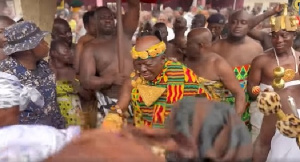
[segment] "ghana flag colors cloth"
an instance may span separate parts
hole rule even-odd
[[[164,65],[162,72],[157,76],[155,80],[146,82],[144,85],[140,86],[134,87],[131,94],[131,97],[134,114],[134,124],[138,127],[142,126],[146,126],[154,128],[164,128],[165,124],[165,119],[170,114],[171,108],[173,104],[181,99],[186,96],[194,96],[199,93],[199,84],[197,80],[197,77],[193,71],[185,66],[179,62],[175,62],[167,60]],[[149,103],[149,98],[153,98],[155,96],[154,91],[156,91],[157,97]]]

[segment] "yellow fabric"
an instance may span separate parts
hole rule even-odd
[[[67,125],[67,126],[72,125],[81,125],[80,116],[80,112],[82,111],[81,104],[79,96],[75,93],[71,82],[67,81],[57,81],[56,84],[57,98],[57,102],[58,102],[61,114],[63,115],[66,121]]]

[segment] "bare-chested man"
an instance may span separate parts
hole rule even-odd
[[[292,49],[293,41],[295,34],[296,28],[292,28],[286,23],[286,29],[280,29],[279,31],[273,30],[272,33],[272,42],[273,48],[269,49],[270,50],[265,51],[264,55],[259,56],[252,61],[251,67],[251,71],[248,78],[248,91],[251,97],[255,99],[258,94],[252,93],[252,88],[255,86],[260,86],[260,90],[263,91],[268,88],[268,89],[273,90],[272,85],[274,79],[274,75],[273,70],[277,67],[283,67],[287,71],[298,71],[299,57],[300,53]],[[258,135],[262,120],[262,114],[256,108],[253,112],[254,120],[251,119],[251,123],[254,122],[252,125],[256,132],[254,135],[254,140],[256,135]],[[298,73],[296,73],[294,77],[286,77],[289,75],[286,75],[282,78],[285,80],[285,87],[292,86],[290,85],[300,84],[299,77]]]
[[[213,45],[213,51],[222,56],[232,67],[237,79],[240,81],[240,85],[244,90],[246,94],[246,103],[250,104],[248,95],[246,90],[248,73],[252,61],[255,57],[260,55],[263,51],[259,43],[246,36],[250,29],[254,27],[260,22],[267,17],[277,12],[275,9],[258,16],[254,17],[245,11],[240,10],[235,12],[230,16],[228,24],[228,28],[229,32],[227,38],[216,41]],[[244,115],[243,119],[248,125],[250,128],[249,122],[250,116],[248,108]],[[234,101],[234,97],[231,100],[232,104]]]
[[[79,63],[81,59],[81,55],[84,47],[87,43],[96,38],[96,22],[94,16],[94,11],[87,11],[83,16],[83,21],[85,30],[86,28],[87,33],[79,39],[77,44],[76,47],[74,63],[74,67],[76,71],[76,73],[79,73]]]
[[[84,88],[91,90],[95,90],[101,92],[97,94],[98,99],[101,105],[100,112],[103,117],[107,111],[113,104],[113,99],[118,97],[119,90],[125,78],[124,76],[128,77],[133,69],[132,60],[130,53],[131,45],[132,47],[131,39],[138,25],[139,20],[139,16],[140,4],[139,0],[127,0],[128,6],[128,11],[123,18],[123,25],[122,50],[121,54],[125,57],[123,61],[125,66],[123,68],[122,75],[119,71],[119,66],[117,50],[116,46],[117,44],[117,38],[116,27],[114,19],[114,14],[109,8],[105,7],[99,7],[95,12],[95,16],[97,24],[98,37],[86,46],[82,54],[82,59],[80,63],[80,80]]]
[[[2,47],[3,48],[4,45],[6,40],[5,39],[3,33],[4,29],[9,26],[15,23],[12,19],[6,16],[0,16],[0,61],[4,60],[4,59],[8,57],[4,54]]]
[[[254,144],[253,162],[257,162],[268,161],[266,162],[283,161],[290,162],[299,161],[300,157],[300,151],[295,138],[290,138],[283,135],[276,129],[276,122],[279,120],[275,114],[271,114],[263,117],[263,121],[261,127],[260,133],[256,140]],[[285,114],[295,114],[292,110],[289,105],[288,99],[291,97],[294,99],[298,114],[300,114],[300,85],[296,85],[289,87],[279,91],[278,92],[281,101],[282,109]]]
[[[204,91],[208,95],[210,99],[218,101],[226,101],[225,91],[230,93],[236,98],[235,103],[236,112],[241,116],[245,110],[245,95],[243,89],[239,85],[239,83],[236,79],[231,67],[224,58],[215,53],[211,51],[212,39],[212,35],[210,31],[206,28],[198,28],[190,31],[188,35],[187,51],[186,56],[185,64],[194,71],[199,78],[200,83],[204,85]],[[225,90],[224,88],[229,89]]]
[[[168,47],[168,51],[169,57],[176,58],[179,62],[183,62],[184,61],[184,57],[186,45],[186,39],[185,34],[187,30],[187,22],[185,18],[181,17],[177,17],[173,25],[174,29],[175,37],[173,40],[169,41]]]

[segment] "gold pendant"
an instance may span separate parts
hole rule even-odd
[[[276,67],[273,71],[274,77],[276,78],[280,78],[284,76],[285,70],[283,67],[280,66]]]
[[[285,82],[283,79],[279,78],[275,78],[272,83],[272,87],[276,90],[284,88]]]
[[[294,79],[295,75],[295,71],[292,69],[286,69],[284,73],[284,75],[282,79],[286,82],[292,81]]]

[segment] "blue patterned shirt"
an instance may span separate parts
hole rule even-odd
[[[3,60],[0,64],[0,71],[8,73],[17,77],[23,85],[35,87],[41,94],[44,98],[45,105],[42,108],[36,105],[32,102],[30,102],[25,110],[21,112],[20,120],[20,124],[39,124],[52,126],[60,129],[65,127],[65,122],[63,117],[60,112],[56,99],[56,89],[55,78],[53,73],[50,68],[48,63],[43,60],[38,62],[36,70],[29,70],[19,63],[11,57],[6,58],[8,59]]]

